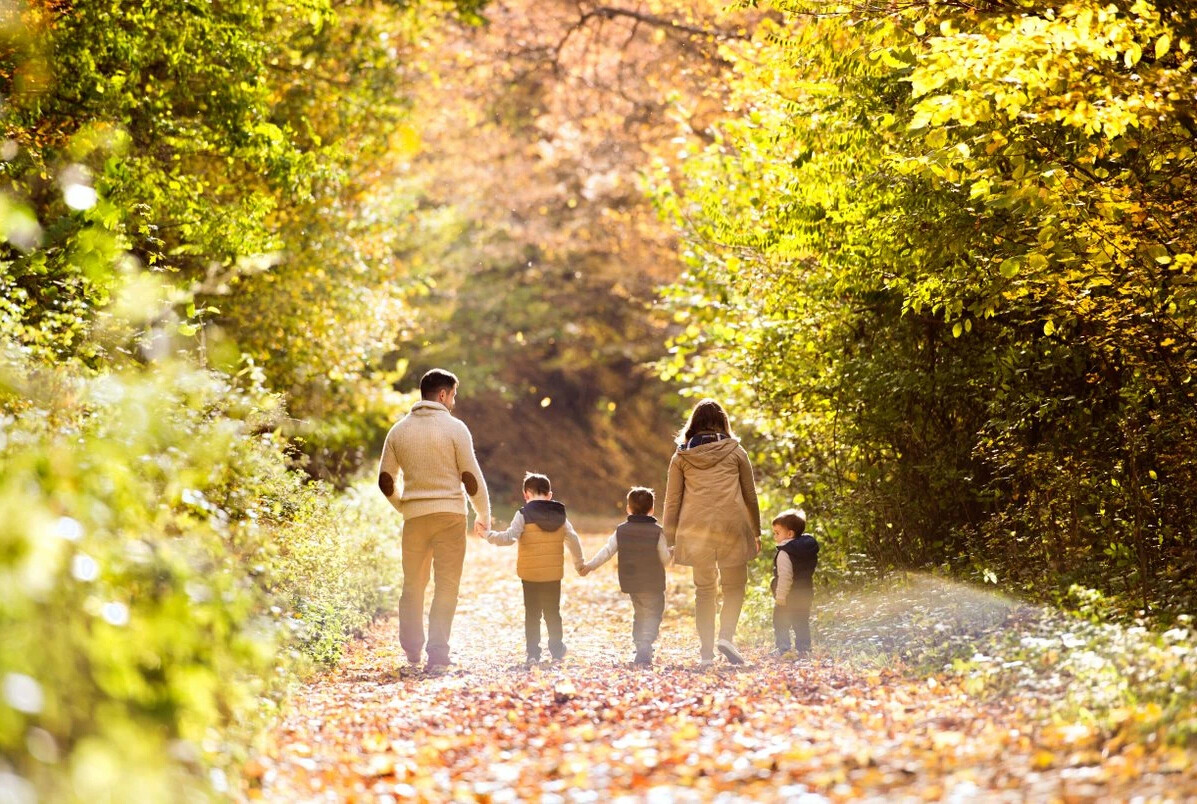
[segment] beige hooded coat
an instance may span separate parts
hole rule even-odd
[[[760,528],[760,513],[751,465],[747,454],[736,438],[727,438],[716,442],[676,451],[669,465],[663,524],[667,543],[675,548],[674,563],[689,566],[717,565],[722,568],[744,565],[756,555]]]

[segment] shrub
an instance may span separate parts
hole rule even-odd
[[[0,645],[0,771],[16,772],[2,786],[40,791],[46,798],[140,800],[184,797],[227,785],[224,769],[237,759],[263,711],[271,711],[287,680],[308,661],[333,661],[346,637],[390,602],[386,587],[398,573],[378,529],[365,526],[373,511],[357,493],[341,499],[287,467],[283,443],[272,431],[281,414],[277,398],[183,363],[158,364],[149,369],[87,375],[82,369],[37,367],[9,352],[0,390]]]

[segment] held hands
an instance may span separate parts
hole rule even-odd
[[[489,522],[485,522],[478,518],[475,522],[473,530],[474,535],[479,538],[485,539],[489,530]]]

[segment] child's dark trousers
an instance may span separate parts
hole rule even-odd
[[[636,649],[635,662],[643,664],[651,663],[653,652],[653,646],[658,636],[665,605],[665,591],[655,591],[653,592],[637,592],[629,594],[633,607],[633,639]]]
[[[783,653],[791,648],[791,630],[794,635],[793,647],[800,653],[808,652],[811,644],[809,623],[813,597],[813,590],[808,588],[793,587],[790,592],[784,606],[774,604],[773,621],[776,648]]]
[[[540,622],[543,616],[548,634],[548,645],[550,654],[556,660],[565,655],[566,647],[563,641],[563,631],[560,610],[561,581],[541,582],[522,581],[525,607],[525,623],[527,655],[530,660],[538,661],[541,656],[540,641]]]

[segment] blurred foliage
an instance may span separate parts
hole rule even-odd
[[[95,369],[123,359],[156,356],[164,332],[182,334],[200,364],[229,371],[247,354],[261,369],[270,388],[288,396],[288,435],[301,436],[314,473],[335,480],[362,460],[360,444],[386,425],[399,399],[390,390],[396,372],[381,370],[381,359],[412,315],[407,305],[420,246],[442,223],[439,214],[424,214],[405,172],[422,143],[410,120],[409,73],[426,69],[412,48],[435,22],[451,12],[476,21],[479,3],[353,4],[337,7],[324,0],[199,5],[89,3],[7,6],[0,59],[0,88],[7,100],[0,118],[7,140],[0,178],[12,197],[25,199],[33,210],[37,248],[17,249],[6,259],[0,287],[18,341],[45,357],[77,357]],[[105,338],[106,306],[121,275],[154,276],[166,289],[159,309],[144,309],[134,332]]]
[[[307,660],[335,661],[345,639],[391,602],[388,590],[400,567],[377,523],[386,513],[355,498],[343,502],[287,467],[283,440],[274,432],[281,410],[278,398],[239,380],[174,361],[159,363],[154,372],[114,372],[88,377],[69,367],[35,366],[9,352],[4,363],[5,414],[0,429],[0,516],[6,524],[0,532],[0,670],[5,696],[0,703],[0,750],[15,771],[50,798],[173,799],[179,788],[202,790],[205,766],[218,769],[235,759],[258,714],[270,710],[289,675]]]
[[[718,57],[718,43],[744,34],[758,13],[725,11],[723,2],[669,0],[623,4],[565,1],[498,0],[487,8],[488,25],[480,28],[442,27],[428,37],[422,52],[433,76],[415,85],[416,119],[426,142],[411,172],[422,184],[423,201],[458,226],[453,236],[427,238],[419,270],[424,291],[410,301],[417,313],[399,335],[399,353],[410,362],[400,387],[410,388],[423,370],[442,363],[459,368],[463,381],[459,414],[471,425],[483,467],[498,497],[518,496],[524,470],[547,471],[568,504],[595,512],[622,511],[625,489],[637,483],[663,488],[672,435],[681,424],[680,400],[646,365],[662,356],[670,322],[653,310],[657,286],[675,279],[681,269],[671,229],[655,217],[639,176],[654,154],[674,163],[698,148],[723,104],[725,63]]]
[[[1130,607],[1182,610],[1197,599],[1191,500],[1197,490],[1194,261],[1192,87],[1194,10],[1183,4],[1063,2],[957,4],[933,0],[881,8],[875,4],[780,0],[749,49],[724,48],[736,67],[730,118],[706,150],[657,182],[658,206],[682,234],[689,269],[668,295],[680,332],[661,373],[693,391],[726,398],[760,437],[758,455],[782,493],[844,532],[844,547],[883,566],[940,567],[1040,595],[1063,594],[1074,581],[1105,590]]]
[[[419,142],[408,124],[403,80],[409,40],[451,12],[476,23],[478,2],[333,5],[325,0],[201,4],[85,2],[0,4],[0,350],[0,727],[0,797],[17,800],[174,800],[230,791],[229,775],[296,671],[337,660],[346,640],[391,603],[399,573],[393,512],[371,487],[338,493],[301,471],[308,451],[320,461],[380,426],[402,400],[377,364],[407,313],[406,248],[427,229],[398,176]]]

